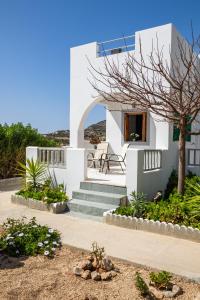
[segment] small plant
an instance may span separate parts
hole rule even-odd
[[[18,166],[19,166],[17,170],[18,171],[18,175],[22,176],[24,178],[27,185],[32,188],[36,191],[39,188],[46,177],[46,166],[38,161],[34,161],[32,157],[31,161],[30,159],[27,159],[26,164],[20,163],[22,162],[18,162]]]
[[[151,284],[153,284],[156,288],[161,289],[166,289],[168,288],[170,284],[170,280],[172,279],[172,275],[169,272],[163,271],[159,272],[151,272],[150,275]]]
[[[44,255],[48,257],[53,257],[57,247],[58,249],[61,244],[60,239],[60,235],[58,231],[48,227],[40,225],[36,223],[36,219],[34,218],[27,222],[25,216],[21,219],[9,219],[2,225],[3,229],[3,232],[0,237],[0,252],[3,252],[11,256],[33,256],[39,254]]]
[[[95,145],[101,143],[101,140],[99,136],[98,135],[94,135],[94,134],[90,136],[90,141],[89,139],[90,143],[91,144]]]
[[[136,272],[135,277],[135,284],[137,288],[140,292],[143,297],[145,297],[150,294],[149,288],[145,281],[144,280],[139,272]]]
[[[137,139],[141,136],[138,134],[133,132],[133,133],[130,134],[130,139],[133,141],[139,140]]]
[[[105,251],[104,247],[100,247],[97,243],[98,242],[94,242],[93,241],[92,246],[91,256],[93,256],[97,264],[97,266],[101,267],[100,266],[102,265],[102,261],[105,256]]]

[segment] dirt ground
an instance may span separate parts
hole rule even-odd
[[[88,298],[91,300],[109,300],[113,299],[124,300],[136,300],[142,299],[135,287],[134,280],[136,270],[140,271],[143,276],[147,278],[148,274],[148,269],[140,268],[128,263],[113,258],[114,265],[120,268],[120,273],[109,282],[95,282],[91,280],[86,281],[80,277],[76,277],[72,272],[73,267],[88,253],[83,251],[65,246],[59,251],[58,251],[54,259],[50,259],[41,256],[26,258],[10,258],[6,256],[0,256],[0,300],[8,299],[13,300],[51,299],[84,300]],[[185,293],[175,299],[192,300],[198,295],[200,296],[200,285],[185,280],[179,277],[173,277],[173,282],[181,286]]]

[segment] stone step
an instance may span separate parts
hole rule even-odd
[[[100,216],[102,217],[104,212],[112,209],[116,209],[118,207],[115,205],[107,204],[103,203],[87,201],[79,199],[72,199],[72,200],[68,202],[68,204],[70,211],[77,212],[84,214],[96,216]]]
[[[119,206],[121,204],[125,204],[126,202],[126,196],[118,194],[107,193],[103,192],[93,191],[80,189],[81,190],[76,191],[73,191],[72,195],[72,199],[78,199],[87,201],[92,203],[97,202]]]
[[[125,195],[127,195],[127,188],[124,186],[120,186],[107,184],[95,183],[87,181],[84,181],[80,183],[80,188],[83,189],[93,191],[109,193]]]

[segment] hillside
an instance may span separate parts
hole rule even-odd
[[[106,136],[106,120],[104,120],[97,123],[91,125],[85,129],[84,135],[86,140],[89,140],[91,136],[93,136],[95,135],[100,137],[103,138]],[[69,143],[70,131],[68,130],[57,130],[57,131],[46,134],[45,135],[45,136],[55,140],[59,141],[64,145],[68,145]]]

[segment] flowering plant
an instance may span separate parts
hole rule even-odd
[[[34,218],[27,222],[25,222],[25,216],[21,219],[9,219],[2,225],[4,230],[0,238],[0,252],[3,252],[11,256],[20,256],[24,255],[27,256],[31,256],[39,254],[44,255],[49,257],[53,257],[56,250],[56,248],[60,248],[61,244],[60,235],[58,231],[48,227],[49,226],[43,226],[36,223],[36,219]]]
[[[136,141],[140,136],[139,134],[133,132],[133,133],[130,134],[130,139],[131,137],[132,141]]]

